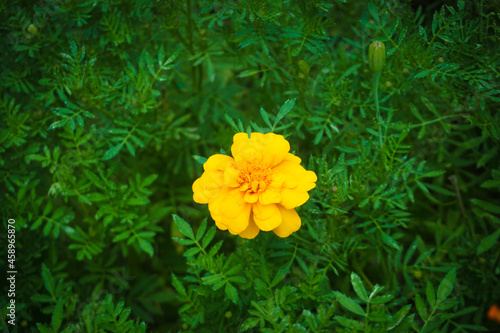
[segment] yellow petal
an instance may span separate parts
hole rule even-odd
[[[220,212],[220,206],[222,201],[227,197],[229,193],[227,189],[224,189],[219,192],[216,196],[212,198],[208,204],[208,207],[211,215],[217,227],[222,230],[226,230],[229,228],[224,224],[223,220],[223,216]]]
[[[285,188],[289,188],[293,189],[295,188],[300,191],[307,191],[315,187],[315,183],[317,180],[316,174],[312,171],[308,171],[299,164],[297,164],[292,161],[288,160],[289,161],[284,161],[272,169],[273,173],[279,174],[283,175],[284,179],[282,186]]]
[[[283,206],[287,209],[291,209],[299,206],[305,203],[309,198],[309,194],[306,192],[299,191],[292,189],[287,189],[285,188],[281,190],[281,197],[282,199],[280,203]]]
[[[227,188],[223,188],[209,201],[208,206],[210,212],[215,221],[217,217],[222,215],[220,210],[222,201],[226,198],[229,193],[228,189]]]
[[[278,135],[273,133],[269,133],[260,138],[260,143],[264,149],[262,154],[263,158],[263,162],[266,167],[272,167],[278,164],[284,160],[287,155],[290,148],[289,142],[281,135]]]
[[[297,156],[291,153],[287,153],[283,161],[288,161],[292,162],[296,164],[300,164],[301,163],[301,159]]]
[[[297,190],[300,191],[308,191],[316,187],[317,175],[312,171],[306,171],[306,172],[303,177],[300,181],[297,186]]]
[[[270,185],[269,186],[269,187],[278,189],[281,188],[285,179],[285,177],[283,174],[275,172],[273,172]]]
[[[239,187],[240,185],[241,184],[237,182],[237,180],[241,170],[237,169],[236,164],[233,160],[231,163],[226,164],[226,168],[224,170],[224,184],[230,187]]]
[[[233,219],[237,218],[241,213],[242,215],[243,210],[247,205],[244,199],[245,194],[237,189],[232,190],[228,191],[228,195],[220,202],[220,211],[222,215],[229,219]]]
[[[226,230],[229,228],[214,218],[215,223],[217,227],[221,230]],[[211,214],[212,216],[213,219],[213,214]]]
[[[252,206],[253,217],[255,222],[259,228],[263,231],[269,231],[274,229],[282,223],[282,218],[276,205],[277,204],[261,205],[258,203],[254,203]]]
[[[259,203],[262,205],[267,205],[273,203],[279,203],[281,200],[281,195],[277,190],[269,189],[268,189],[263,192],[259,194]]]
[[[205,171],[212,170],[223,170],[225,169],[227,164],[232,162],[235,160],[231,157],[226,155],[220,154],[216,154],[211,156],[210,156],[207,161],[203,164],[203,167]]]
[[[255,203],[259,199],[259,195],[258,193],[246,192],[245,195],[244,200],[249,203]]]
[[[273,229],[273,232],[280,237],[288,237],[292,233],[300,229],[301,224],[301,220],[297,212],[293,209],[286,209],[280,205],[277,205],[280,213],[282,217],[282,222],[277,228]]]
[[[233,137],[233,145],[237,145],[247,140],[248,140],[248,135],[247,133],[239,132],[241,133],[236,133]],[[234,154],[233,155],[234,157]]]
[[[252,239],[256,237],[258,234],[260,230],[258,226],[256,224],[253,218],[253,214],[250,214],[249,224],[247,228],[239,234],[240,237],[248,239]]]
[[[222,221],[225,226],[227,226],[229,231],[233,234],[238,234],[242,232],[248,228],[251,212],[251,204],[246,203],[242,211],[234,219],[230,219],[224,216],[222,217]]]
[[[233,144],[231,148],[231,151],[234,158],[239,167],[244,167],[246,163],[256,161],[262,161],[262,146],[258,142],[258,138],[264,135],[260,133],[251,133],[251,138],[249,139],[247,133],[236,133],[233,138]]]
[[[216,195],[224,186],[223,177],[223,171],[212,171],[205,171],[200,178],[195,181],[192,186],[193,194],[193,198],[195,202],[199,203],[204,204],[208,203],[210,199]]]

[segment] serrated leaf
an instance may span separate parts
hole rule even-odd
[[[236,124],[233,119],[229,116],[230,115],[226,113],[225,112],[224,117],[226,120],[226,121],[232,128],[235,132],[242,132],[245,130],[240,129]]]
[[[227,282],[225,288],[225,292],[227,296],[233,303],[237,304],[238,300],[238,294],[237,290],[231,283]]]
[[[391,236],[384,232],[385,231],[380,230],[382,237],[383,242],[388,245],[399,251],[401,251],[401,247],[399,245]]]
[[[437,302],[440,303],[444,301],[449,295],[452,291],[454,286],[456,275],[456,268],[452,268],[438,286],[437,295]]]
[[[435,177],[439,176],[447,172],[445,171],[447,170],[436,170],[428,172],[427,172],[420,176],[420,178],[424,178]]]
[[[282,118],[283,118],[291,111],[295,104],[296,98],[294,98],[286,101],[281,107],[276,117],[276,119],[274,123],[274,126],[276,126]]]
[[[163,65],[164,65],[164,66],[169,64],[173,62],[178,57],[182,51],[182,49],[180,48],[175,51],[174,52],[167,60]]]
[[[158,63],[160,66],[164,63],[165,55],[164,47],[162,44],[158,52]]]
[[[427,281],[426,290],[426,294],[427,302],[431,305],[429,306],[434,307],[436,302],[436,296],[433,285],[432,284],[430,281]]]
[[[261,72],[261,70],[246,70],[242,72],[236,76],[240,78],[252,76]]]
[[[82,127],[84,127],[84,121],[83,117],[79,114],[76,115],[78,124]]]
[[[177,215],[175,214],[173,214],[173,218],[175,223],[182,234],[190,239],[194,240],[195,239],[193,231],[191,227],[187,222]]]
[[[335,146],[335,148],[342,152],[349,153],[358,153],[358,150],[354,148],[345,146]]]
[[[261,107],[260,110],[261,115],[265,123],[265,124],[269,126],[269,128],[272,128],[272,126],[268,115],[266,111]]]
[[[202,241],[202,247],[205,249],[207,247],[214,237],[216,232],[216,227],[214,226],[212,226],[206,233]]]
[[[185,289],[183,285],[173,272],[171,275],[172,279],[172,286],[176,289],[179,294],[183,296],[187,296],[186,290]]]
[[[248,317],[243,323],[239,331],[240,332],[245,332],[258,325],[259,323],[262,319],[258,317]]]
[[[147,177],[146,177],[142,183],[142,187],[146,187],[151,185],[158,177],[158,174],[152,174]]]
[[[47,327],[40,323],[36,323],[36,325],[38,329],[41,333],[52,333],[52,330],[48,329]]]
[[[411,308],[411,304],[408,304],[402,308],[393,316],[392,321],[390,325],[391,326],[386,329],[389,330],[390,330],[398,326],[408,314]]]
[[[133,157],[135,157],[135,147],[128,141],[126,141],[125,144],[128,150]]]
[[[66,119],[64,120],[60,120],[55,122],[50,125],[48,129],[50,130],[53,129],[57,128],[62,127],[66,124],[68,120]]]
[[[423,38],[426,42],[428,40],[426,31],[425,30],[422,26],[419,26],[419,33]]]
[[[193,159],[195,159],[199,164],[203,165],[207,160],[207,158],[197,155],[192,155]]]
[[[363,301],[368,302],[368,297],[367,292],[365,288],[361,279],[356,273],[352,272],[351,275],[351,283],[356,293]]]
[[[209,275],[202,277],[203,284],[208,285],[213,285],[217,284],[222,281],[224,284],[226,280],[222,280],[222,276],[219,274],[209,274]]]
[[[290,269],[293,259],[292,257],[292,260],[285,264],[280,267],[275,275],[275,276],[272,282],[271,283],[271,287],[274,287],[283,280],[286,275]]]
[[[380,21],[378,9],[374,3],[372,2],[374,1],[370,1],[368,4],[368,9],[374,20],[380,25]]]
[[[439,15],[438,11],[435,11],[433,16],[432,27],[432,34],[435,35],[437,27],[439,23]]]
[[[107,151],[106,152],[102,158],[102,160],[108,160],[112,158],[117,155],[122,148],[123,146],[123,144],[119,144],[111,148]]]
[[[336,292],[336,296],[339,301],[343,307],[352,312],[359,315],[364,316],[367,314],[365,312],[360,305],[350,298],[343,294],[339,292]]]
[[[306,264],[303,260],[302,258],[298,257],[295,258],[297,262],[302,269],[308,277],[310,274],[309,270]]]
[[[128,199],[126,203],[131,206],[148,205],[146,204],[150,203],[149,199],[146,197],[138,197],[134,198]]]
[[[500,206],[496,205],[492,203],[488,202],[478,199],[470,199],[471,202],[475,205],[489,212],[497,214],[500,214]]]
[[[500,229],[498,229],[492,234],[482,239],[477,249],[477,253],[478,255],[488,250],[496,244],[500,235]]]
[[[191,245],[195,243],[193,240],[185,239],[184,238],[172,237],[173,240],[178,243],[182,245]]]
[[[63,302],[61,297],[59,297],[53,312],[52,317],[51,323],[53,330],[53,332],[57,332],[59,329],[62,323],[63,315]]]
[[[364,326],[358,321],[340,316],[336,316],[335,315],[334,320],[344,327],[349,329],[353,332],[362,331],[364,330]]]
[[[207,219],[205,218],[202,222],[200,226],[197,231],[196,236],[196,240],[199,241],[203,236],[206,230],[207,226]]]
[[[425,77],[432,71],[428,69],[426,70],[424,70],[414,75],[414,78],[420,78]]]
[[[153,257],[154,253],[154,249],[151,243],[147,240],[143,238],[139,238],[138,241],[138,243],[139,247],[151,257]]]
[[[384,295],[372,298],[370,302],[372,304],[384,304],[390,302],[394,297],[394,295],[392,294],[386,294],[388,295]]]
[[[195,248],[191,248],[187,250],[183,253],[183,256],[190,257],[188,256],[193,256],[200,252],[201,250],[200,248],[196,247]]]
[[[42,264],[42,276],[46,290],[49,292],[52,297],[55,297],[54,292],[54,281],[49,269],[43,262]]]
[[[417,293],[415,296],[415,304],[419,315],[422,320],[427,321],[428,315],[426,306],[420,295]]]
[[[74,54],[72,55],[76,57],[77,53],[77,46],[75,42],[76,41],[71,41],[70,43],[70,47],[71,53]]]
[[[130,230],[126,230],[117,235],[113,238],[113,242],[118,242],[123,240],[127,238],[131,235],[132,231]]]

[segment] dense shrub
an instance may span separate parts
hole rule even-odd
[[[486,318],[489,307],[500,300],[499,277],[500,196],[499,23],[498,1],[414,1],[380,0],[371,2],[348,0],[246,1],[50,0],[0,2],[0,121],[0,205],[2,221],[0,260],[5,271],[17,269],[15,297],[7,296],[9,285],[2,289],[0,326],[8,332],[412,332],[474,332],[499,330],[499,324]],[[230,152],[232,136],[239,131],[283,134],[304,166],[319,177],[310,199],[298,210],[303,227],[285,239],[264,231],[251,241],[217,230],[206,206],[193,203],[192,183],[201,175],[203,162],[213,154]],[[370,72],[368,50],[373,40],[385,43],[386,57],[381,72]],[[9,225],[15,225],[15,261],[8,259]],[[9,324],[9,300],[15,299],[15,326]]]

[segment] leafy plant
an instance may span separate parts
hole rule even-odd
[[[498,323],[487,318],[488,309],[500,299],[498,287],[500,248],[498,240],[500,174],[499,159],[500,116],[498,112],[500,55],[498,11],[496,1],[435,1],[424,4],[398,0],[344,1],[219,1],[197,0],[153,2],[141,0],[28,2],[0,0],[0,213],[3,223],[2,239],[8,241],[7,224],[15,226],[15,252],[16,284],[16,326],[8,323],[9,296],[0,299],[0,328],[10,332],[384,332],[465,332],[498,331]],[[304,167],[319,176],[309,200],[298,210],[302,228],[284,240],[264,231],[251,241],[218,231],[206,207],[193,203],[192,183],[201,175],[208,156],[229,152],[235,132],[254,132],[283,134]],[[385,52],[385,61],[370,69],[370,45],[374,43]],[[7,264],[8,246],[0,246],[0,264]]]

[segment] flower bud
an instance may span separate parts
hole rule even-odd
[[[382,70],[385,60],[385,44],[379,41],[374,41],[369,47],[369,66],[372,72],[378,72]]]
[[[38,30],[36,26],[33,24],[29,24],[27,28],[27,31],[32,34],[35,35],[36,35]]]

